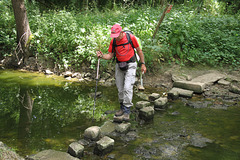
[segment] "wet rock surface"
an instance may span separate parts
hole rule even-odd
[[[114,146],[114,140],[107,136],[104,136],[104,137],[100,139],[100,140],[96,142],[96,145],[94,149],[94,153],[98,155],[103,155],[107,153],[111,152]]]
[[[25,159],[27,160],[79,160],[79,158],[72,157],[71,155],[65,152],[63,152],[52,150],[46,150],[42,151],[38,153],[35,155],[30,156]]]

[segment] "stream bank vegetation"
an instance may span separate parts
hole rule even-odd
[[[169,1],[173,6],[171,12],[167,14],[161,25],[155,38],[152,38],[154,31],[167,3],[161,0],[149,1],[137,1],[133,3],[129,1],[108,1],[104,2],[100,1],[86,1],[87,3],[72,0],[67,2],[57,2],[53,0],[50,2],[30,0],[25,2],[30,26],[32,31],[30,46],[30,50],[36,58],[42,56],[56,64],[60,70],[77,70],[81,67],[82,63],[86,63],[93,69],[97,61],[96,54],[96,50],[101,50],[106,54],[110,41],[110,29],[113,24],[118,23],[126,30],[131,30],[141,41],[146,61],[149,71],[153,70],[162,63],[174,63],[182,65],[192,65],[201,64],[216,67],[230,67],[235,68],[240,65],[240,49],[239,45],[240,41],[240,15],[239,10],[240,2],[236,1],[220,0],[214,0],[188,1],[184,0],[180,1]],[[0,45],[0,59],[4,59],[9,56],[12,56],[17,45],[16,40],[16,34],[13,10],[10,2],[6,0],[0,1],[1,11],[0,26],[1,30]],[[113,61],[102,61],[101,65],[106,69]]]

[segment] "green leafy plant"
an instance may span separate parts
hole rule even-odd
[[[223,15],[219,14],[203,13],[201,9],[203,9],[199,3],[193,3],[187,2],[182,5],[175,5],[169,14],[166,15],[154,40],[151,38],[164,8],[156,8],[145,6],[137,9],[133,7],[125,9],[120,7],[115,10],[105,10],[105,12],[97,10],[80,12],[65,10],[53,11],[55,10],[41,11],[36,7],[34,9],[34,4],[28,6],[28,17],[32,33],[34,36],[31,46],[32,52],[37,55],[42,55],[59,66],[61,70],[80,68],[82,63],[86,63],[91,68],[95,68],[96,62],[96,51],[100,50],[104,53],[108,53],[108,48],[111,40],[110,35],[110,29],[113,24],[118,23],[122,26],[124,30],[131,30],[141,41],[144,55],[148,66],[153,67],[157,64],[163,62],[175,62],[182,65],[189,64],[196,64],[200,63],[213,66],[226,65],[238,66],[240,57],[238,44],[240,40],[239,33],[240,28],[239,23],[240,15]],[[1,30],[1,35],[0,44],[2,55],[5,56],[13,51],[16,44],[16,32],[14,28],[14,19],[10,3],[6,1],[1,1],[0,4],[9,4],[1,7],[4,12],[0,22]],[[112,61],[102,61],[101,65],[106,69]]]

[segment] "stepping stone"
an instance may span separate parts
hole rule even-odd
[[[95,141],[93,140],[98,140],[100,136],[101,130],[100,131],[100,127],[97,126],[93,126],[88,128],[84,131],[84,138],[89,139]]]
[[[185,81],[177,81],[173,83],[173,87],[184,89],[194,91],[196,93],[203,93],[204,90],[206,85],[207,84],[199,82]]]
[[[79,158],[83,157],[84,150],[84,146],[77,142],[74,142],[70,144],[68,148],[68,152],[71,156]]]
[[[179,98],[179,94],[178,91],[174,90],[170,90],[168,93],[168,94],[167,98],[173,100],[175,100]]]
[[[111,152],[114,146],[114,140],[106,136],[104,136],[104,137],[100,139],[100,140],[96,142],[96,145],[94,149],[94,153],[98,155],[105,155],[107,153]]]
[[[199,82],[203,83],[208,84],[214,83],[221,79],[224,79],[225,77],[226,76],[220,73],[207,73],[209,74],[205,74],[197,77],[193,79],[192,78],[192,82]]]
[[[174,88],[176,87],[172,88],[170,92],[172,91],[173,92],[177,92],[179,96],[188,98],[192,98],[193,94],[193,91],[179,88]]]
[[[138,110],[144,107],[150,106],[152,104],[150,102],[146,101],[138,101],[136,104],[136,109],[138,109]]]
[[[139,113],[139,117],[142,119],[147,120],[145,121],[153,119],[154,115],[154,107],[150,107],[152,106],[148,107],[145,107],[141,109],[140,109]]]
[[[160,94],[156,93],[152,93],[149,97],[149,101],[152,102],[159,98],[160,96]]]
[[[42,151],[34,155],[29,156],[28,159],[35,160],[79,160],[79,158],[74,157],[69,154],[66,152],[57,151],[53,150],[45,150],[43,151]]]
[[[112,122],[113,121],[106,121],[100,128],[102,137],[103,136],[107,136],[111,135],[111,132],[112,134],[115,130],[115,128],[117,124]]]
[[[156,99],[154,102],[154,108],[157,108],[164,109],[168,101],[169,100],[165,97],[163,97]]]
[[[116,128],[116,132],[122,133],[126,133],[130,128],[131,127],[131,123],[122,123],[118,125],[117,124],[115,130]]]

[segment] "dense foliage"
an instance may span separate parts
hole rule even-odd
[[[44,10],[31,3],[27,5],[28,11],[28,17],[32,33],[34,37],[31,43],[31,50],[36,55],[43,55],[48,58],[54,60],[62,69],[70,67],[75,69],[79,67],[82,62],[89,62],[89,64],[94,65],[96,61],[95,51],[100,49],[106,54],[110,40],[110,28],[115,23],[120,23],[125,30],[131,30],[136,36],[140,38],[148,67],[154,66],[153,64],[164,62],[184,64],[203,64],[215,66],[223,65],[239,66],[240,58],[240,26],[239,22],[240,18],[240,14],[227,14],[229,9],[226,10],[226,5],[230,7],[228,3],[207,0],[200,3],[186,2],[174,5],[170,13],[166,15],[165,19],[161,25],[156,37],[152,39],[153,33],[164,8],[156,7],[149,5],[142,6],[137,8],[133,6],[129,8],[118,7],[112,10],[106,9],[101,11],[96,8],[91,11],[82,11],[65,9],[59,10]],[[11,6],[8,1],[1,1],[1,19],[0,26],[1,30],[0,45],[1,48],[0,53],[2,57],[11,54],[16,46],[15,39],[16,35],[14,27],[14,19]],[[105,66],[112,61],[103,61]]]

